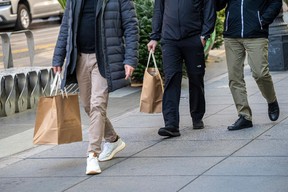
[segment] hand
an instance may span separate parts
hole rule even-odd
[[[62,72],[62,67],[58,66],[54,67],[53,65],[53,71],[55,75],[57,72],[60,73]]]
[[[125,79],[127,80],[128,78],[132,76],[134,69],[133,67],[127,64],[124,65],[125,71],[125,75],[126,75]]]
[[[206,40],[204,38],[200,38],[201,40],[201,42],[204,48],[206,45]]]
[[[157,41],[153,40],[152,40],[147,44],[148,50],[150,53],[151,49],[154,54],[157,45]]]

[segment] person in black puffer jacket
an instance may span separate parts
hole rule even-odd
[[[216,18],[216,14],[214,0],[155,0],[153,17],[152,22],[152,32],[150,36],[150,41],[147,46],[149,51],[154,51],[157,45],[157,41],[161,40],[162,55],[163,61],[163,69],[165,77],[165,86],[163,98],[163,103],[162,107],[165,126],[159,129],[158,134],[162,136],[180,136],[179,127],[179,104],[181,91],[182,71],[183,60],[186,66],[189,83],[189,96],[190,112],[194,129],[204,129],[204,123],[202,119],[205,113],[204,81],[205,67],[205,60],[204,49],[206,41],[214,30]]]
[[[225,47],[229,80],[229,85],[239,117],[235,123],[228,127],[228,130],[236,130],[253,127],[252,120],[252,114],[251,109],[248,103],[247,93],[245,85],[244,74],[244,62],[247,52],[248,56],[248,65],[249,63],[254,78],[263,96],[266,100],[268,104],[268,115],[271,121],[277,121],[280,112],[272,79],[269,71],[268,60],[268,38],[269,26],[280,12],[282,5],[282,0],[216,0],[216,6],[218,11],[226,7],[225,13],[224,32],[223,32]]]
[[[115,131],[106,114],[108,99],[108,93],[115,90],[128,85],[129,83],[128,79],[132,74],[138,63],[138,47],[139,35],[138,22],[133,1],[129,0],[67,0],[66,7],[54,53],[52,65],[55,73],[63,71],[62,88],[71,82],[78,82],[80,93],[80,98],[86,112],[90,118],[89,135],[89,143],[87,153],[87,161],[86,174],[97,174],[101,172],[98,161],[103,161],[110,160],[118,152],[125,148],[125,144]],[[106,141],[101,150],[101,145],[103,136]]]

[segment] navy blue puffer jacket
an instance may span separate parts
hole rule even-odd
[[[139,32],[138,25],[134,4],[132,0],[98,0],[97,5],[95,22],[97,27],[95,37],[96,52],[97,61],[101,75],[107,79],[108,87],[109,92],[128,85],[129,81],[125,80],[125,75],[124,64],[128,64],[135,68],[138,63]],[[75,81],[76,79],[75,71],[78,54],[77,39],[77,34],[81,5],[84,0],[67,0],[66,7],[54,53],[52,65],[55,66],[62,66],[63,70],[63,75],[62,88],[71,81]]]

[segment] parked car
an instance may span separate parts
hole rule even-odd
[[[63,12],[63,10],[60,5],[58,1],[59,0],[0,0],[0,28],[15,27],[16,30],[21,30],[28,29],[33,19],[44,18],[48,18],[52,16],[58,16],[62,18]]]

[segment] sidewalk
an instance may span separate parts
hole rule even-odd
[[[162,114],[148,114],[140,113],[138,108],[121,115],[113,117],[111,120],[117,131],[128,146],[112,160],[100,163],[102,171],[101,175],[89,176],[85,175],[88,119],[82,118],[84,142],[54,146],[40,146],[12,155],[0,158],[0,191],[7,192],[60,192],[64,191],[73,192],[109,191],[122,192],[173,192],[177,191],[186,192],[288,192],[288,72],[271,72],[274,81],[281,112],[279,120],[275,122],[270,121],[267,114],[267,104],[253,80],[249,67],[245,69],[249,100],[253,114],[253,128],[230,132],[226,128],[237,119],[236,111],[228,85],[227,72],[206,80],[206,92],[207,112],[204,119],[205,129],[201,130],[193,130],[189,112],[187,80],[184,79],[180,107],[181,117],[180,121],[181,137],[165,139],[156,133],[163,124]],[[33,122],[31,115],[27,122]],[[32,141],[31,128],[29,133]],[[213,68],[213,63],[208,68]]]

